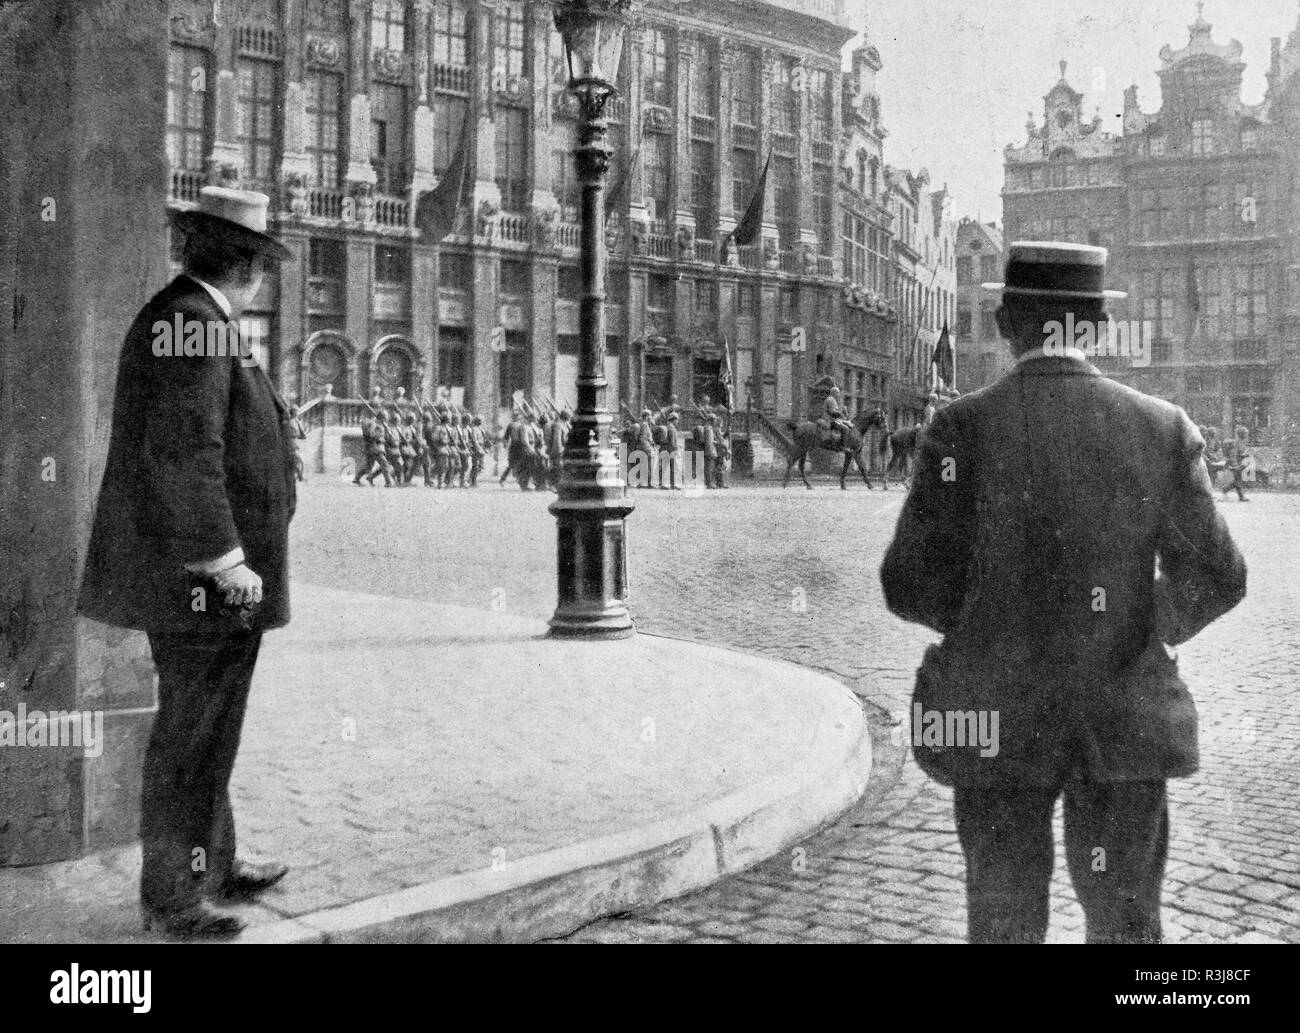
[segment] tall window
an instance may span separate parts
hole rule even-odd
[[[773,97],[772,127],[775,132],[792,133],[797,132],[797,111],[798,95],[794,88],[794,68],[796,63],[793,58],[780,58],[777,63],[773,83]]]
[[[500,389],[499,402],[502,407],[507,407],[513,404],[513,396],[516,391],[529,392],[531,385],[531,377],[528,335],[521,331],[505,331],[505,349],[500,355]]]
[[[313,0],[305,6],[305,26],[310,31],[320,31],[342,34],[346,29],[346,0]]]
[[[552,190],[561,208],[561,218],[567,222],[576,222],[579,216],[580,198],[579,186],[571,152],[566,149],[555,149],[552,153]]]
[[[732,183],[733,217],[739,220],[743,215],[752,197],[757,178],[757,154],[752,150],[741,148],[734,148],[732,154]]]
[[[812,189],[813,216],[820,243],[820,254],[828,256],[833,253],[834,239],[833,210],[832,200],[833,192],[833,174],[830,166],[817,164],[813,166]]]
[[[406,7],[405,0],[372,0],[371,15],[371,48],[398,51],[405,51],[406,31]]]
[[[811,127],[814,140],[830,140],[833,135],[834,118],[832,73],[823,69],[814,69],[811,74]]]
[[[440,2],[433,7],[430,28],[433,46],[433,60],[438,63],[464,67],[469,65],[469,22],[466,8],[460,3]]]
[[[669,218],[669,181],[672,158],[671,137],[658,133],[650,133],[645,137],[643,145],[644,164],[645,198],[654,202],[654,220],[659,221]]]
[[[343,285],[346,278],[346,249],[342,241],[318,238],[312,238],[309,247],[309,265],[308,304],[310,309],[316,312],[338,312],[343,310]]]
[[[865,221],[860,217],[847,212],[843,216],[842,238],[844,274],[853,284],[868,285],[868,262],[867,233]]]
[[[705,320],[716,316],[718,309],[718,283],[713,280],[697,280],[695,285],[694,300],[695,315],[698,319]]]
[[[715,118],[717,112],[718,68],[716,45],[710,40],[702,38],[697,41],[696,52],[691,71],[691,114]]]
[[[405,190],[407,183],[405,156],[406,152],[407,117],[406,91],[403,87],[387,84],[371,83],[371,161],[377,176],[376,189],[382,194],[400,194]]]
[[[962,256],[957,258],[956,267],[956,274],[958,285],[964,285],[973,283],[973,261],[971,256]]]
[[[797,245],[799,236],[795,166],[793,159],[782,157],[773,157],[771,167],[774,180],[774,193],[773,197],[780,240],[780,247],[785,250],[793,249]]]
[[[1193,205],[1190,212],[1193,235],[1203,237],[1215,237],[1221,233],[1221,196],[1218,184],[1204,184],[1197,188],[1193,188]]]
[[[172,45],[169,52],[167,92],[167,148],[169,164],[174,168],[202,170],[208,145],[208,57],[206,52],[197,48]]]
[[[462,133],[469,129],[466,119],[468,101],[466,97],[435,93],[432,106],[434,147],[433,163],[435,173],[441,176],[448,169],[460,143]]]
[[[343,77],[333,73],[310,71],[305,75],[306,111],[306,149],[311,161],[313,179],[317,186],[336,187],[340,184],[341,116]]]
[[[520,211],[527,207],[528,196],[526,110],[499,106],[496,113],[496,182],[501,192],[503,209],[510,211]]]
[[[504,295],[519,297],[527,296],[531,291],[531,282],[530,269],[527,262],[507,259],[502,259],[500,265],[500,292]]]
[[[507,3],[503,12],[498,13],[494,20],[494,72],[499,72],[509,76],[523,76],[525,69],[525,16],[523,4]]]
[[[735,53],[734,76],[732,87],[732,122],[747,126],[756,126],[758,122],[758,113],[760,101],[760,86],[759,55],[754,51],[744,47]]]
[[[1185,270],[1181,271],[1184,279],[1179,283],[1179,270],[1148,270],[1141,274],[1142,301],[1141,299],[1142,319],[1151,323],[1158,341],[1166,341],[1176,332],[1175,319],[1176,304],[1185,301]]]
[[[997,254],[981,256],[980,269],[981,282],[994,282],[1000,280],[1000,257]]]
[[[410,252],[406,247],[387,245],[380,245],[375,248],[375,282],[399,285],[409,285],[411,272],[410,259]]]
[[[669,34],[667,30],[659,28],[649,28],[646,33],[644,55],[644,99],[648,103],[672,107],[674,100],[675,89],[671,71],[671,51]]]
[[[717,221],[716,204],[716,170],[714,166],[714,147],[712,143],[697,140],[691,142],[691,202],[696,221],[696,236],[710,240],[715,234]]]
[[[1213,153],[1215,149],[1215,143],[1214,139],[1215,125],[1212,118],[1197,115],[1192,121],[1191,151],[1195,155],[1204,155]]]
[[[1267,280],[1269,268],[1263,265],[1239,265],[1234,268],[1234,316],[1233,335],[1238,338],[1264,336],[1267,330]]]
[[[672,278],[664,275],[652,274],[647,279],[647,308],[659,312],[671,312],[674,307],[674,282]]]
[[[271,179],[275,151],[274,122],[276,66],[268,62],[240,57],[237,62],[237,134],[243,157],[242,168],[244,176],[254,181],[263,182]]]
[[[467,382],[467,332],[463,327],[442,326],[439,329],[439,358],[438,377],[440,384],[450,387],[465,387]]]

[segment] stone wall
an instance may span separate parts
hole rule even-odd
[[[142,303],[165,282],[167,267],[164,136],[168,25],[166,0],[30,0],[0,10],[0,336],[0,712],[0,719],[35,710],[102,714],[105,743],[97,758],[76,747],[0,745],[0,864],[36,864],[133,839],[137,833],[139,764],[154,705],[153,674],[144,637],[77,619],[74,609],[93,509],[108,443],[118,354],[127,327]]]

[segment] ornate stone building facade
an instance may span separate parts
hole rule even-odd
[[[1098,362],[1108,373],[1145,391],[1177,401],[1199,423],[1225,428],[1246,425],[1253,444],[1296,450],[1296,347],[1300,302],[1293,262],[1296,230],[1294,145],[1300,103],[1294,75],[1300,60],[1300,42],[1294,32],[1285,48],[1275,39],[1266,99],[1254,106],[1242,103],[1242,44],[1214,42],[1211,26],[1198,16],[1182,49],[1165,46],[1160,53],[1161,106],[1154,112],[1142,111],[1135,86],[1126,91],[1121,133],[1103,132],[1099,116],[1085,121],[1081,95],[1063,77],[1045,97],[1043,123],[1029,122],[1027,143],[1005,150],[1004,219],[1006,239],[1063,239],[1109,247],[1112,280],[1131,297],[1111,307],[1116,319],[1142,320],[1151,332],[1149,364],[1099,355]]]
[[[987,386],[1001,377],[1013,365],[1010,347],[1000,336],[994,316],[996,302],[993,294],[980,288],[981,283],[1002,281],[1005,263],[1003,237],[996,224],[963,217],[957,228],[956,261],[957,307],[954,337],[957,354],[958,386],[964,392]]]
[[[570,398],[577,356],[577,194],[571,154],[575,109],[565,92],[562,54],[549,3],[436,0],[239,0],[221,5],[221,20],[200,0],[172,0],[168,136],[172,207],[191,205],[204,182],[225,182],[268,191],[276,202],[278,229],[297,254],[268,285],[253,314],[263,356],[287,394],[365,396],[375,388],[429,398],[441,386],[480,410],[506,404],[515,391]],[[628,35],[620,81],[624,96],[613,105],[607,371],[617,400],[632,406],[718,392],[725,348],[733,349],[738,402],[785,414],[805,405],[804,388],[822,371],[882,369],[874,394],[884,398],[891,275],[872,263],[845,270],[859,243],[873,256],[889,253],[879,145],[884,136],[874,84],[880,55],[864,47],[848,76],[841,72],[840,50],[851,36],[841,0],[737,5],[721,0],[685,4],[651,1]],[[413,207],[450,163],[463,130],[470,134],[477,171],[460,225],[441,243],[423,240],[414,225]],[[761,241],[719,263],[719,242],[743,212],[769,152],[771,159]],[[845,158],[849,135],[871,171]],[[849,207],[872,229],[868,236],[841,214]]]
[[[171,207],[192,205],[202,184],[219,181],[264,190],[273,197],[278,229],[297,255],[267,285],[251,316],[262,356],[285,392],[305,400],[322,394],[432,397],[441,388],[483,412],[507,404],[516,391],[570,401],[577,363],[578,197],[572,160],[576,108],[565,91],[564,63],[550,3],[511,0],[226,0],[216,21],[206,0],[171,0],[168,145]],[[611,121],[607,371],[613,400],[631,407],[718,394],[728,348],[733,357],[737,404],[783,415],[805,410],[827,376],[842,383],[851,412],[882,405],[912,409],[922,382],[896,351],[913,344],[932,278],[919,270],[931,202],[926,180],[885,170],[882,113],[876,85],[882,57],[865,42],[842,71],[841,50],[853,35],[842,0],[734,4],[731,0],[650,0],[629,31]],[[442,242],[425,241],[415,226],[414,207],[448,167],[464,131],[477,169],[460,222]],[[761,239],[720,263],[719,244],[744,211],[770,153]],[[894,240],[900,210],[908,210],[909,244]],[[898,396],[902,376],[917,381]]]

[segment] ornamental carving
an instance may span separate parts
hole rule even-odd
[[[644,108],[644,126],[647,130],[659,132],[671,132],[673,127],[673,118],[672,111],[665,107],[654,105],[649,105]]]
[[[578,118],[580,111],[580,104],[576,95],[570,91],[565,89],[558,91],[555,95],[553,108],[555,117],[560,118],[574,119]]]
[[[677,229],[675,241],[676,239],[677,256],[679,260],[687,260],[693,257],[693,232],[689,227],[683,226]]]
[[[308,62],[325,67],[334,67],[340,62],[342,55],[342,48],[337,40],[309,36],[306,49]]]
[[[536,246],[543,249],[553,249],[556,245],[556,230],[557,210],[551,206],[543,208],[535,208],[532,213],[532,219]]]
[[[308,190],[304,178],[301,174],[291,173],[285,177],[284,185],[286,194],[289,200],[289,209],[293,216],[300,218],[305,217],[308,213]]]
[[[201,45],[210,45],[212,33],[212,23],[201,23],[190,14],[179,14],[171,17],[170,22],[170,36],[173,41]]]
[[[765,237],[763,240],[763,258],[765,267],[769,269],[773,269],[777,268],[779,261],[777,238],[771,237]]]
[[[518,75],[507,75],[499,72],[494,74],[492,83],[494,92],[509,100],[517,101],[523,98],[528,85],[528,79]]]
[[[372,55],[372,65],[374,73],[378,77],[393,80],[404,80],[407,67],[407,58],[404,52],[385,49],[376,49]]]
[[[639,256],[645,255],[647,243],[647,227],[645,222],[640,220],[632,220],[629,225],[629,236],[632,254]]]
[[[492,240],[496,224],[496,218],[499,212],[499,206],[489,199],[484,199],[479,207],[477,214],[477,235]]]

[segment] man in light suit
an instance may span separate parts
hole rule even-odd
[[[1218,512],[1202,459],[1203,439],[1182,409],[1104,378],[1059,331],[1104,319],[1106,249],[1067,244],[1012,244],[1002,294],[997,323],[1018,354],[1017,366],[998,382],[941,408],[922,436],[916,476],[881,571],[886,601],[893,613],[941,632],[944,641],[926,650],[913,696],[913,747],[919,766],[954,791],[955,826],[966,858],[969,934],[971,942],[1041,942],[1046,935],[1053,850],[1051,823],[1054,801],[1063,794],[1068,867],[1086,916],[1088,942],[1159,942],[1160,898],[1168,838],[1166,779],[1191,774],[1198,766],[1196,710],[1170,651],[1236,605],[1245,595],[1245,564]]]
[[[294,445],[287,407],[255,361],[206,349],[202,338],[237,339],[237,320],[259,291],[267,264],[291,254],[266,233],[266,195],[206,186],[196,209],[175,215],[176,228],[185,233],[184,272],[145,305],[127,333],[119,365],[110,444],[77,609],[86,616],[112,625],[145,630],[159,674],[159,705],[144,763],[141,820],[143,863],[141,898],[145,927],[185,936],[233,936],[244,922],[222,903],[249,899],[284,877],[283,864],[252,864],[236,856],[234,822],[227,791],[262,633],[288,623],[287,528],[295,508]],[[190,328],[202,335],[192,348]],[[185,340],[170,340],[181,329]]]

